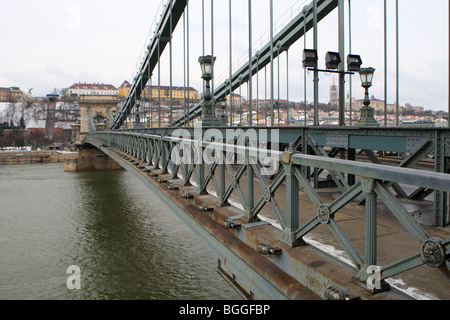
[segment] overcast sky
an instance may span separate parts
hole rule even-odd
[[[31,89],[34,96],[46,95],[54,89],[67,87],[76,82],[92,82],[109,83],[119,87],[124,80],[130,80],[147,37],[160,4],[160,0],[131,0],[127,1],[109,0],[18,0],[14,1],[3,1],[0,13],[0,87],[19,86],[24,91]],[[400,105],[410,104],[436,110],[448,110],[448,46],[448,0],[399,0],[400,16]],[[352,0],[352,52],[361,55],[365,67],[371,66],[377,69],[370,93],[384,100],[384,40],[383,0]],[[216,81],[229,66],[228,16],[228,0],[214,1],[214,54],[217,58]],[[202,53],[201,38],[201,0],[190,0],[190,48],[189,52],[190,86],[201,89],[200,69],[197,60]],[[248,48],[248,1],[232,0],[233,20],[233,62],[242,56]],[[301,65],[303,38],[289,49],[289,100],[301,102],[304,98],[303,70]],[[324,59],[326,51],[338,51],[337,9],[320,23],[318,30],[319,38],[319,67],[324,67]],[[388,103],[395,103],[395,0],[388,0]],[[253,43],[264,43],[269,27],[269,0],[252,1]],[[173,85],[183,85],[183,43],[182,24],[181,21],[174,35],[174,76]],[[288,12],[295,12],[311,1],[274,0],[274,21]],[[328,102],[330,85],[336,77],[328,74],[320,74],[320,102]],[[286,55],[280,57],[280,97],[286,100]],[[353,95],[360,100],[363,96],[363,90],[360,86],[359,77],[353,76]],[[162,85],[169,85],[168,68],[167,64],[162,66]],[[307,75],[307,100],[312,101],[312,75]],[[210,33],[206,33],[206,55],[211,52]],[[307,36],[307,47],[312,48],[312,31]],[[346,0],[346,30],[348,27],[348,1]],[[205,0],[206,10],[210,11],[210,0]],[[349,52],[348,29],[345,53]],[[206,26],[209,31],[210,25],[208,15]],[[264,75],[263,71],[259,76],[262,84]],[[259,98],[265,98],[261,89]],[[349,84],[347,77],[347,93]]]

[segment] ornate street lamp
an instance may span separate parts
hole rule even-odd
[[[208,55],[210,56],[204,56],[199,58],[199,62],[201,67],[202,73],[202,78],[207,81],[210,81],[212,78],[212,76],[214,65],[216,59],[217,58],[212,56]]]
[[[210,55],[208,56],[203,56],[199,58],[199,62],[201,67],[202,74],[202,78],[205,82],[203,99],[204,101],[202,108],[202,126],[210,126],[214,125],[215,116],[213,112],[213,105],[211,101],[213,97],[210,88],[210,82],[212,78],[214,65],[216,58]]]
[[[380,126],[378,122],[374,119],[374,109],[370,106],[369,89],[372,85],[372,82],[375,70],[374,68],[361,68],[359,72],[360,74],[362,87],[365,88],[364,107],[360,108],[361,115],[360,119],[356,125],[359,126]]]
[[[372,82],[375,70],[374,68],[361,68],[359,72],[360,74],[361,79],[362,87],[366,89],[366,94],[368,94],[368,87],[369,89],[372,85]]]
[[[135,122],[134,127],[135,129],[139,129],[142,128],[140,117],[140,110],[139,112],[141,102],[138,98],[135,102],[135,107],[136,111],[135,116]]]

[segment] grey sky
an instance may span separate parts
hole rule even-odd
[[[76,82],[99,82],[110,83],[118,87],[125,80],[130,80],[160,3],[160,0],[132,0],[128,1],[106,0],[18,0],[14,1],[3,1],[0,13],[0,40],[2,44],[0,52],[0,86],[19,86],[25,91],[32,87],[34,96],[44,95],[56,88],[67,87]],[[437,110],[448,110],[448,29],[448,0],[434,0],[426,2],[419,0],[400,0],[400,102]],[[380,99],[384,99],[383,0],[352,0],[352,52],[361,55],[364,65],[377,68],[371,93]],[[217,58],[216,77],[227,71],[229,58],[228,50],[228,0],[214,1],[215,14],[214,54]],[[200,72],[197,60],[202,53],[201,38],[201,0],[190,0],[190,85],[199,89],[201,85]],[[233,0],[233,60],[237,60],[247,50],[248,40],[247,1]],[[303,101],[303,71],[301,67],[302,39],[289,50],[289,100]],[[326,51],[338,51],[337,24],[337,9],[319,24],[319,65],[323,66]],[[395,99],[395,1],[388,0],[388,69],[388,102],[393,103]],[[253,0],[253,42],[257,43],[259,38],[269,30],[269,0]],[[181,22],[174,35],[174,70],[183,70],[183,50],[182,27]],[[274,0],[275,21],[292,6],[299,8],[311,1]],[[327,102],[334,75],[320,74],[320,101]],[[286,99],[286,56],[280,58],[280,97]],[[363,90],[359,85],[359,76],[353,76],[353,95],[359,99],[363,97]],[[312,76],[307,77],[307,100],[312,101]],[[174,85],[183,85],[183,73],[177,72],[174,76]],[[167,66],[162,66],[162,84],[168,84]],[[210,53],[210,33],[206,32],[206,54]],[[312,31],[307,36],[307,46],[312,47]],[[210,11],[210,1],[206,0],[206,10]],[[348,54],[348,39],[346,39],[346,51]]]

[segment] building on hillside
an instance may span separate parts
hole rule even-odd
[[[131,89],[131,84],[127,81],[125,80],[119,88],[118,87],[119,98],[123,98],[126,97]]]
[[[74,84],[65,91],[65,95],[71,98],[78,98],[81,96],[119,96],[119,90],[111,84],[95,83],[91,84],[79,82]]]
[[[17,102],[21,101],[24,96],[24,92],[21,91],[19,87],[0,87],[0,102]]]
[[[375,109],[375,112],[379,114],[384,114],[385,108],[385,101],[376,98],[372,95],[370,99],[370,106]],[[362,99],[356,100],[354,97],[352,100],[352,107],[353,111],[357,111],[364,106],[364,99]],[[386,106],[387,111],[388,115],[396,112],[396,105],[394,104],[389,104],[389,102]],[[346,107],[346,111],[350,110],[349,109],[349,103],[347,99]],[[399,108],[402,109],[402,107]]]
[[[174,86],[163,86],[153,85],[151,86],[146,86],[143,93],[141,94],[142,99],[150,99],[151,96],[154,99],[162,98],[163,99],[170,99],[172,91],[172,99],[184,99],[185,97],[195,101],[199,99],[199,92],[195,89],[191,87],[189,88]],[[119,98],[126,98],[131,90],[132,85],[128,81],[124,81],[124,82],[119,88]]]
[[[405,103],[404,112],[405,114],[412,115],[419,115],[424,113],[425,111],[424,107],[420,106],[413,106],[409,103]]]
[[[233,101],[233,107],[238,107],[246,102],[244,98],[238,94],[233,93],[231,96],[229,94],[226,98],[226,105],[229,107],[231,105],[231,101]]]

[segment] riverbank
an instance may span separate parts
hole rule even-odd
[[[59,153],[56,151],[19,151],[17,152],[0,152],[0,165],[17,164],[22,164],[45,163],[63,163],[67,160],[77,159],[79,153],[71,153],[69,154]]]

